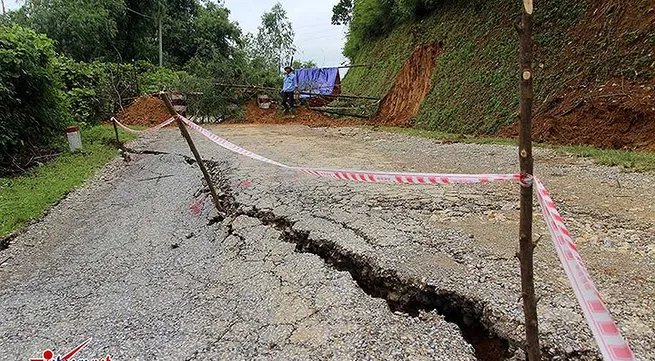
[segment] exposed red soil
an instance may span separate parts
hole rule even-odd
[[[567,145],[592,145],[600,148],[655,151],[655,93],[650,86],[610,82],[605,85],[590,89],[586,87],[578,87],[551,101],[546,112],[536,115],[533,126],[533,136],[535,141]],[[499,132],[500,137],[514,137],[518,135],[518,123]]]
[[[589,145],[603,148],[648,151],[655,151],[655,74],[644,70],[652,66],[655,47],[651,37],[655,32],[655,10],[652,0],[636,0],[628,2],[621,0],[592,0],[586,13],[578,24],[569,29],[570,43],[553,66],[564,69],[575,64],[596,64],[596,68],[583,66],[561,91],[550,96],[546,103],[538,107],[533,124],[534,137],[536,141],[567,145]],[[512,137],[518,135],[518,123],[501,130],[499,136]],[[613,68],[597,64],[611,64]],[[625,76],[617,70],[624,70]]]
[[[128,125],[151,127],[159,124],[170,118],[170,114],[162,100],[152,96],[143,96],[136,99],[134,103],[124,110],[117,114],[116,118],[122,123]]]
[[[406,61],[397,77],[394,85],[387,95],[383,98],[377,113],[370,121],[370,123],[387,126],[412,126],[412,118],[418,114],[421,103],[430,90],[432,74],[435,67],[435,59],[442,53],[442,46],[438,43],[434,43],[429,45],[420,46],[416,48],[410,58]]]
[[[348,118],[332,118],[316,111],[310,110],[304,107],[300,107],[296,108],[296,117],[295,119],[288,115],[278,117],[276,109],[272,106],[271,109],[262,109],[257,105],[255,101],[251,101],[246,104],[246,123],[271,124],[298,124],[316,127],[332,127],[360,125],[364,122]]]

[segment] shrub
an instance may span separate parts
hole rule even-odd
[[[57,67],[58,73],[64,85],[64,93],[67,107],[74,122],[81,125],[90,124],[96,124],[108,118],[113,111],[113,99],[106,70],[106,64],[96,62],[92,63],[77,62],[72,59],[64,57],[58,58]]]
[[[398,26],[420,20],[429,16],[445,5],[456,6],[477,2],[481,0],[454,0],[449,1],[443,0],[355,0],[352,9],[352,17],[349,24],[349,33],[344,49],[344,54],[353,61],[364,44],[387,35]],[[338,17],[338,13],[333,14]],[[340,8],[336,7],[334,11]]]
[[[354,59],[361,45],[367,41],[376,39],[391,32],[397,23],[398,19],[398,9],[397,0],[359,0],[354,3],[352,19],[349,28],[349,35],[344,50],[344,55],[352,59]]]
[[[61,83],[56,71],[56,58],[52,42],[44,35],[37,34],[33,30],[14,25],[15,26],[0,26],[0,157],[4,158],[15,154],[28,147],[46,147],[55,135],[61,133],[66,120],[65,107]]]
[[[162,91],[173,90],[179,83],[182,78],[189,75],[182,71],[175,71],[169,68],[159,68],[152,65],[147,65],[143,64],[139,78],[139,86],[141,93],[150,94]]]

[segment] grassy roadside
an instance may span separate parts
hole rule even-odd
[[[39,218],[48,209],[68,193],[80,185],[111,159],[118,155],[118,151],[112,142],[115,138],[113,127],[105,125],[101,125],[82,130],[84,151],[72,154],[66,152],[52,161],[32,169],[22,176],[11,178],[0,178],[0,239],[20,229],[31,221]],[[137,137],[119,129],[120,140],[129,141]]]
[[[655,153],[643,152],[637,152],[622,150],[610,150],[602,149],[586,146],[561,146],[537,143],[535,146],[553,149],[557,152],[567,154],[572,154],[583,157],[593,158],[597,164],[612,166],[620,166],[627,171],[640,172],[655,171]],[[465,135],[411,128],[387,127],[380,127],[374,126],[366,128],[378,131],[383,131],[446,141],[461,143],[481,144],[518,145],[514,139],[485,137],[485,138],[474,137]]]

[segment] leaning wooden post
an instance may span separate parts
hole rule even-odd
[[[117,147],[121,147],[121,145],[120,141],[117,127],[116,120],[115,118],[112,118],[113,127],[115,132],[116,142]]]
[[[209,174],[200,156],[198,151],[189,134],[184,124],[180,119],[180,115],[175,110],[167,94],[161,93],[162,98],[170,114],[174,117],[182,135],[187,142],[190,149],[194,156],[196,161],[202,172],[211,194],[215,207],[221,215],[220,202],[216,190]]]
[[[520,170],[525,178],[521,186],[520,208],[519,255],[521,274],[522,294],[525,322],[528,360],[533,361],[541,361],[541,356],[538,335],[538,322],[534,282],[533,253],[535,246],[532,239],[533,190],[531,182],[533,171],[532,138],[531,130],[532,120],[532,109],[534,97],[533,84],[533,71],[532,67],[533,57],[533,0],[523,0],[523,11],[521,24],[517,27],[520,43],[520,65],[521,69],[520,96],[520,118],[519,141]]]

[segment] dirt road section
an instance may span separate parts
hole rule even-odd
[[[262,109],[253,101],[246,103],[246,109],[245,122],[255,124],[286,124],[305,125],[313,127],[322,127],[355,126],[360,125],[364,122],[349,118],[334,118],[316,111],[310,110],[303,106],[296,108],[296,116],[294,119],[289,115],[284,115],[278,114],[277,110],[273,108],[269,109]]]

